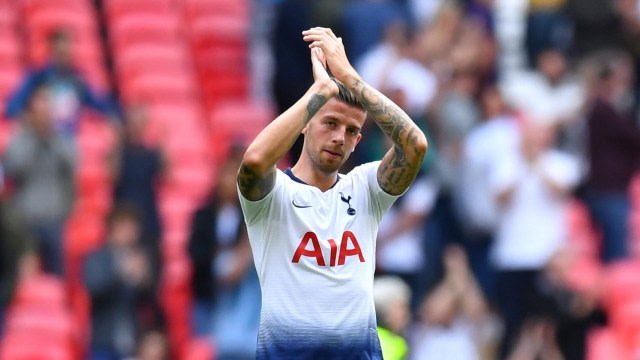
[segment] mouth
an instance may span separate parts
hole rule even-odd
[[[337,158],[342,157],[342,155],[341,153],[328,150],[324,150],[324,152],[328,153],[331,157]]]

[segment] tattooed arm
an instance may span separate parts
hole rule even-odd
[[[347,83],[349,88],[365,107],[374,120],[393,142],[393,146],[384,156],[378,170],[377,177],[379,185],[388,193],[394,195],[402,194],[409,186],[415,178],[420,168],[427,149],[427,141],[424,134],[402,109],[386,97],[359,78],[355,78]]]
[[[425,135],[402,109],[381,93],[363,81],[348,61],[341,39],[336,37],[330,29],[324,28],[313,28],[303,32],[304,40],[310,43],[310,48],[321,48],[326,57],[327,64],[337,80],[341,82],[355,95],[382,130],[390,137],[394,145],[384,157],[379,167],[377,176],[379,184],[383,190],[390,194],[395,195],[403,193],[416,177],[427,149],[427,141]]]
[[[312,54],[312,63],[315,81],[306,93],[294,105],[279,116],[266,127],[254,140],[249,146],[244,156],[238,173],[237,180],[241,194],[247,199],[255,201],[263,198],[273,189],[276,173],[276,164],[292,146],[306,125],[320,108],[332,97],[338,93],[338,87],[329,77],[323,65],[320,49],[313,49]]]

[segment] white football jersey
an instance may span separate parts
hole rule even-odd
[[[240,194],[240,199],[246,222],[256,268],[260,279],[262,294],[262,305],[257,353],[257,359],[382,359],[378,337],[372,292],[375,264],[375,240],[381,218],[397,197],[388,194],[381,189],[377,181],[377,171],[380,161],[361,165],[345,175],[340,175],[337,183],[325,192],[298,179],[290,172],[277,171],[275,186],[267,196],[258,201],[249,201]]]

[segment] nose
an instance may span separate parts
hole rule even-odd
[[[346,127],[342,126],[339,126],[334,132],[332,141],[340,145],[344,145],[345,141],[345,139]]]

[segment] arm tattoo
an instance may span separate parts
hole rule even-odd
[[[390,137],[394,144],[392,148],[384,157],[378,171],[378,181],[382,189],[391,194],[400,194],[409,186],[416,176],[425,154],[417,152],[416,147],[421,132],[406,113],[393,102],[358,79],[351,89],[386,135]]]
[[[305,119],[305,124],[307,124],[316,113],[328,100],[325,96],[316,93],[311,96],[308,103],[306,108],[307,112],[307,115]]]
[[[262,178],[251,168],[242,164],[237,177],[238,185],[241,193],[249,200],[256,201],[265,197],[274,187],[276,174],[272,171]]]

